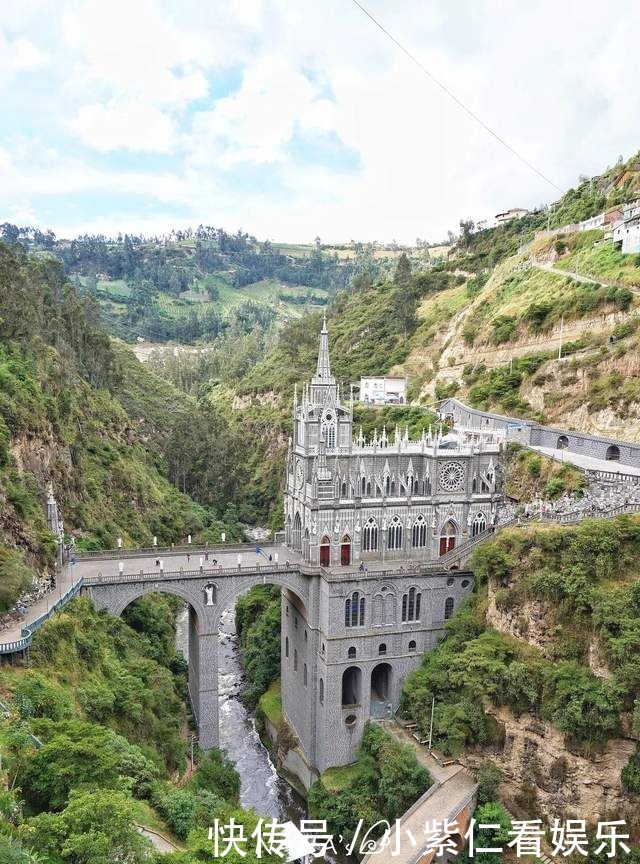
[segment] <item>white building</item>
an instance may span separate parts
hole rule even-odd
[[[502,213],[496,214],[495,219],[497,224],[504,224],[515,219],[520,219],[529,214],[529,210],[522,208],[512,208]]]
[[[361,377],[360,382],[360,401],[365,403],[374,404],[404,404],[406,401],[406,392],[407,382],[406,378],[394,377]]]

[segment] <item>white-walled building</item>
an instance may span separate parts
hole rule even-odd
[[[360,382],[360,401],[365,403],[374,404],[406,404],[406,397],[407,379],[399,377],[361,377]]]

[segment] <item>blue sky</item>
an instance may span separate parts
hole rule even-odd
[[[510,206],[536,206],[558,195],[477,126],[411,64],[349,0],[166,0],[24,0],[0,5],[0,220],[51,228],[61,237],[92,231],[157,233],[200,223],[250,231],[262,238],[309,242],[318,234],[324,241],[440,239],[463,218],[482,219]],[[640,4],[623,0],[605,16],[597,2],[515,4],[502,0],[369,1],[368,8],[473,110],[563,189],[640,148],[640,55],[634,43],[640,28]]]

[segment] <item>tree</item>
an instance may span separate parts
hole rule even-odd
[[[469,246],[471,237],[473,235],[475,228],[475,224],[473,220],[469,219],[465,220],[461,219],[459,224],[461,232],[461,241],[464,246],[467,247]]]
[[[84,792],[76,791],[71,794],[67,808],[60,814],[45,813],[28,821],[33,832],[31,842],[34,850],[71,864],[143,864],[152,860],[152,850],[149,842],[139,834],[132,818],[133,802],[126,793],[102,789],[98,791]]]

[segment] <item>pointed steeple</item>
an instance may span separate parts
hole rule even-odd
[[[316,375],[313,382],[334,382],[331,375],[328,340],[328,332],[326,318],[326,312],[323,319],[323,325],[320,336],[320,342],[318,355]]]

